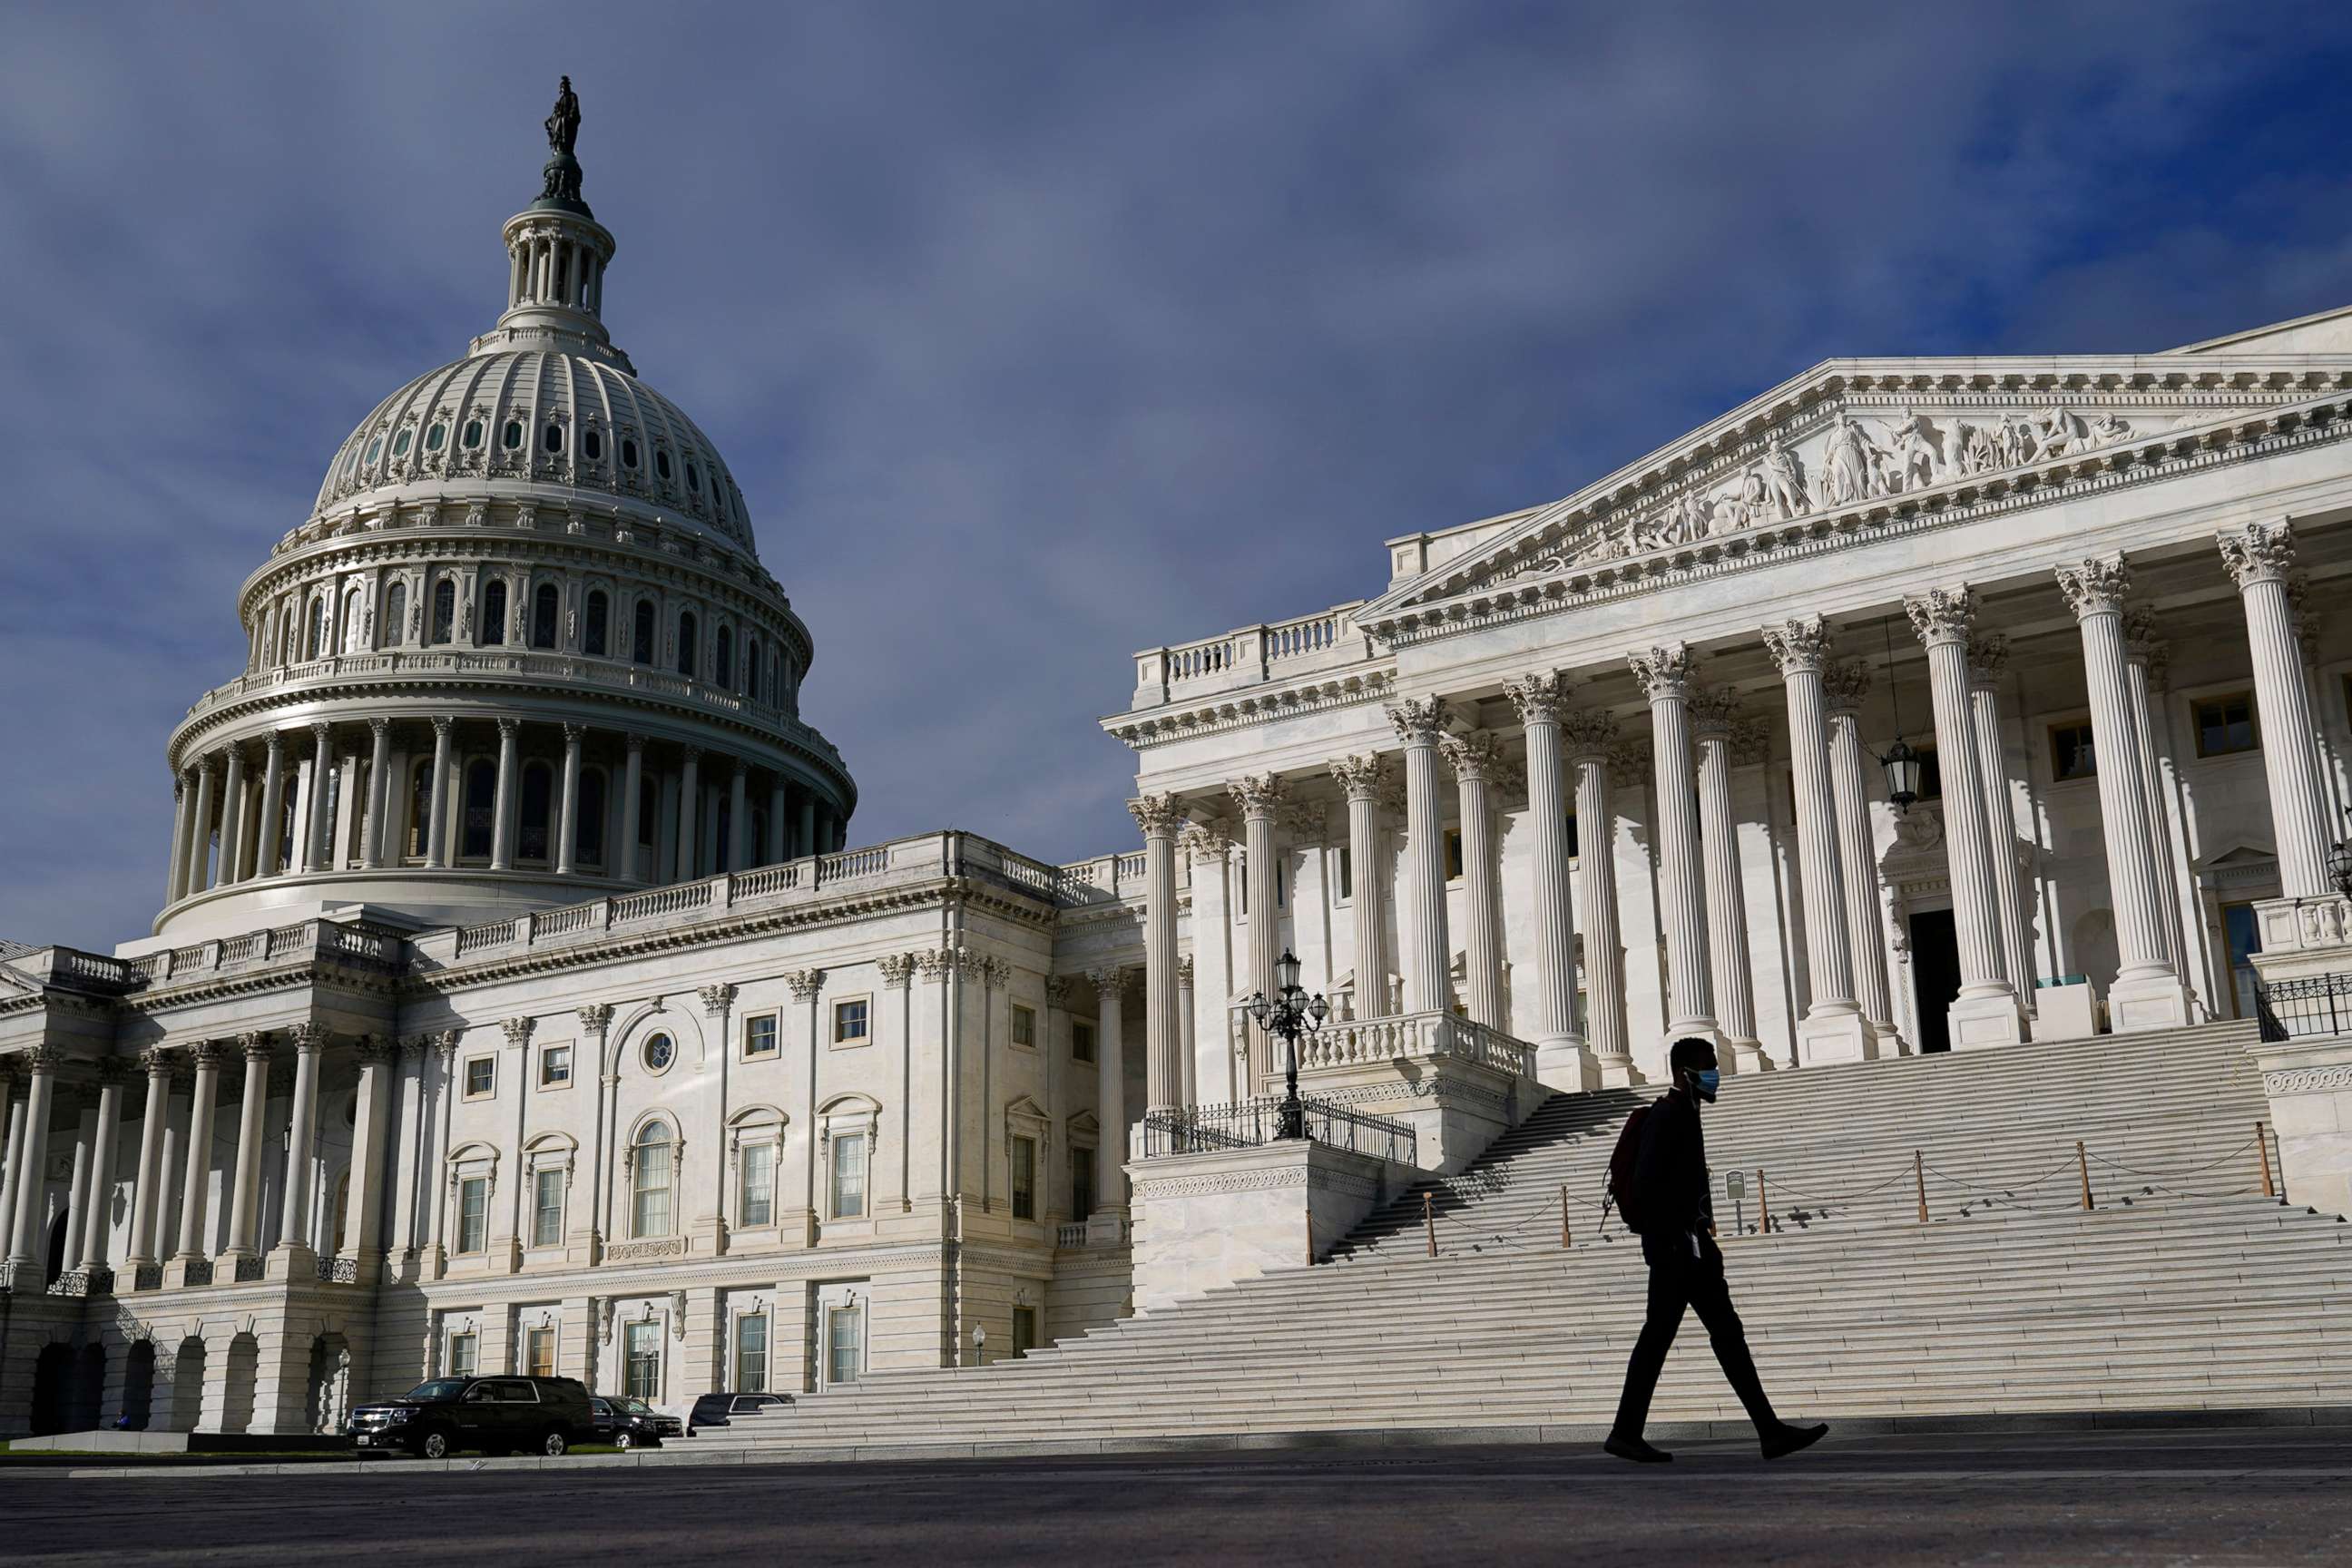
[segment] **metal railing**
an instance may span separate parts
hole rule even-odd
[[[316,1258],[316,1276],[321,1282],[358,1284],[358,1266],[356,1258],[327,1256]]]
[[[266,1261],[261,1256],[238,1257],[235,1261],[235,1282],[239,1283],[257,1282],[266,1279]]]
[[[1255,1148],[1277,1141],[1284,1100],[1278,1096],[1263,1096],[1234,1102],[1148,1111],[1143,1120],[1142,1158]],[[1301,1098],[1307,1141],[1407,1165],[1417,1164],[1417,1131],[1402,1120],[1357,1110],[1310,1096]]]
[[[2330,973],[2256,984],[2259,1039],[2265,1044],[2284,1043],[2297,1038],[2331,1037],[2352,1032],[2352,974]]]

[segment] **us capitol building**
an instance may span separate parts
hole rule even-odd
[[[2352,616],[2352,310],[2151,354],[1827,361],[1561,500],[1390,541],[1374,597],[1137,655],[1129,706],[1101,726],[1135,752],[1139,846],[1062,866],[954,830],[856,846],[856,781],[800,709],[816,639],[756,552],[749,503],[703,431],[643,380],[603,324],[614,238],[583,200],[570,88],[551,117],[543,195],[504,225],[508,304],[488,333],[369,410],[329,462],[314,504],[244,582],[236,608],[247,652],[167,738],[174,831],[152,932],[106,954],[0,942],[0,1434],[113,1425],[258,1433],[331,1428],[352,1398],[429,1374],[512,1369],[674,1403],[711,1388],[808,1390],[1036,1347],[1253,1270],[1240,1215],[1265,1180],[1151,1174],[1186,1127],[1240,1124],[1282,1089],[1284,1061],[1245,1009],[1289,950],[1333,1011],[1298,1065],[1317,1103],[1410,1137],[1408,1165],[1456,1170],[1550,1093],[1658,1082],[1669,1038],[1709,1035],[1738,1074],[2189,1025],[2252,1012],[2256,955],[2344,953],[2347,911],[2327,868],[2351,795]]]

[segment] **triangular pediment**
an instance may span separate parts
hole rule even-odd
[[[2336,417],[2352,384],[2352,357],[2228,353],[2056,360],[1829,361],[1562,500],[1531,510],[1357,610],[1356,625],[1383,638],[1431,634],[1447,622],[1478,618],[1486,605],[1547,595],[1556,599],[1781,549],[1828,534],[2025,497],[2094,474],[2158,466],[2237,437]]]

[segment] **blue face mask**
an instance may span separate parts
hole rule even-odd
[[[1717,1099],[1721,1073],[1716,1069],[1704,1069],[1693,1073],[1694,1087],[1697,1097],[1703,1101],[1713,1102]]]

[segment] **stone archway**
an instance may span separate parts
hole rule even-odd
[[[258,1349],[257,1338],[249,1331],[237,1333],[227,1346],[225,1381],[226,1390],[222,1405],[221,1432],[239,1435],[252,1429],[258,1371]]]
[[[306,1380],[305,1430],[331,1435],[340,1431],[350,1406],[351,1352],[344,1338],[341,1333],[323,1333],[313,1339]]]
[[[96,1431],[100,1425],[106,1372],[106,1352],[102,1343],[94,1340],[83,1344],[74,1356],[65,1405],[65,1431]]]
[[[121,1414],[121,1424],[125,1430],[148,1431],[152,1421],[156,1355],[153,1342],[142,1339],[132,1343],[126,1352]]]
[[[201,1420],[208,1348],[202,1338],[192,1335],[183,1341],[175,1355],[168,1429],[182,1433],[194,1432]]]
[[[36,1358],[30,1409],[30,1432],[35,1436],[50,1436],[65,1431],[69,1397],[68,1385],[73,1371],[73,1348],[68,1344],[54,1342],[42,1346]]]

